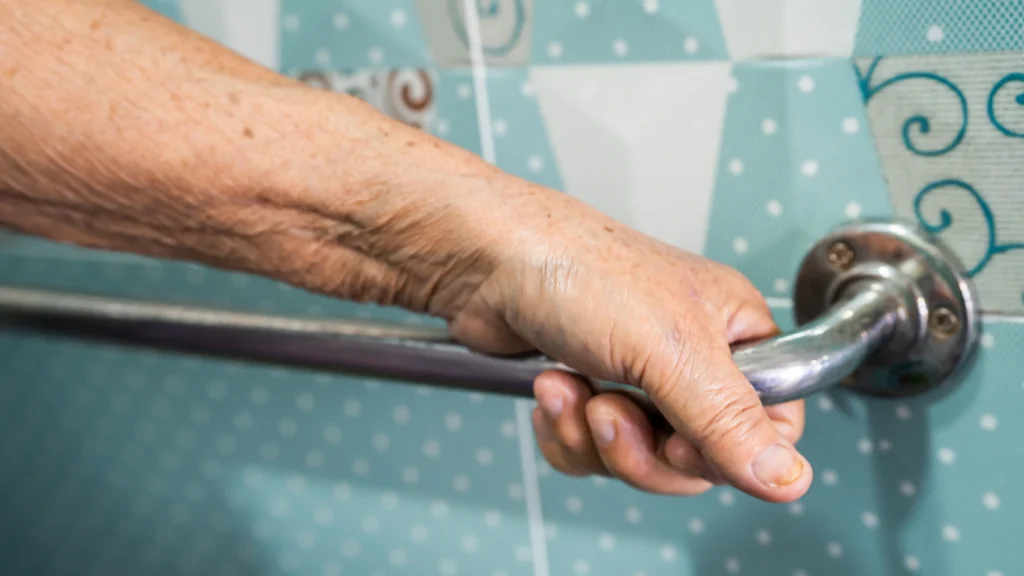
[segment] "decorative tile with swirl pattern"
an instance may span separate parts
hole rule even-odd
[[[889,57],[859,60],[856,67],[874,138],[896,214],[907,219],[915,219],[939,235],[957,252],[974,278],[986,312],[1024,312],[1024,208],[1021,182],[1024,174],[1024,75],[1021,71],[1019,54],[1002,54],[944,55]]]

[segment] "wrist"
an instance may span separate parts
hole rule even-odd
[[[284,275],[288,281],[341,297],[391,304],[448,318],[501,261],[503,216],[494,207],[504,210],[518,183],[476,156],[388,118],[358,100],[340,95],[309,91],[307,101],[277,108],[275,115],[292,116],[289,145],[272,144],[272,171],[258,159],[268,154],[250,155],[247,162],[260,177],[242,197],[262,196],[262,205],[282,217],[289,234],[269,234],[264,250],[276,254],[288,266],[302,267],[307,272],[269,271],[270,275]],[[342,267],[357,280],[330,282],[309,271],[319,267],[309,259],[347,260],[353,263]]]

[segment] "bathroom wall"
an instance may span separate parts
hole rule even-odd
[[[1024,5],[1015,0],[504,0],[151,0],[154,7],[264,63],[322,88],[358,94],[387,113],[466,148],[509,171],[569,193],[660,239],[739,268],[766,294],[783,327],[790,327],[790,282],[803,252],[829,229],[845,221],[894,216],[919,222],[943,238],[971,270],[986,316],[980,356],[954,393],[905,401],[870,400],[842,393],[818,395],[808,402],[808,428],[802,448],[816,468],[816,484],[804,499],[791,505],[767,505],[724,487],[692,500],[647,496],[608,480],[569,479],[552,472],[533,449],[526,401],[121,348],[0,331],[0,574],[414,575],[469,576],[857,575],[1002,576],[1024,574],[1019,535],[1024,528],[1022,436],[1024,325],[1024,219],[1017,167],[1024,161]],[[332,301],[264,280],[192,266],[89,251],[18,237],[0,244],[0,282],[315,317],[372,317],[413,324],[433,320],[396,311]]]

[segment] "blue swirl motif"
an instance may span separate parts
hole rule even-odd
[[[1006,136],[1016,138],[1024,138],[1024,132],[1016,131],[1005,126],[997,117],[995,110],[995,99],[997,94],[1008,84],[1012,82],[1020,83],[1024,84],[1024,73],[1015,72],[1006,75],[997,82],[990,91],[987,101],[986,109],[989,120],[996,129]],[[1020,91],[1014,99],[1017,105],[1024,106],[1024,88],[1020,88]]]
[[[959,101],[963,120],[954,138],[944,147],[933,150],[923,150],[915,145],[912,138],[912,129],[916,127],[920,134],[929,134],[931,127],[928,117],[918,114],[905,120],[902,127],[903,144],[908,151],[918,156],[929,157],[941,156],[955,149],[962,143],[968,128],[967,100],[961,89],[948,79],[932,72],[922,71],[905,72],[872,86],[873,77],[882,57],[876,57],[864,73],[854,65],[865,106],[875,94],[894,84],[910,80],[925,80],[935,82],[949,89]],[[916,218],[927,231],[934,234],[940,234],[954,225],[954,218],[947,209],[939,209],[939,222],[930,221],[923,213],[922,204],[930,193],[942,188],[955,188],[967,193],[977,205],[985,222],[987,237],[985,253],[966,273],[970,278],[982,272],[995,256],[1017,250],[1024,250],[1024,242],[999,242],[995,215],[983,195],[968,183],[960,179],[950,178],[932,182],[920,190],[914,198],[913,205]],[[1024,138],[1024,132],[1012,129],[999,120],[995,108],[995,100],[999,92],[1011,83],[1024,84],[1024,73],[1015,72],[1003,76],[989,91],[986,109],[989,122],[1003,135],[1014,138]],[[1017,105],[1024,106],[1024,85],[1014,99]]]
[[[940,188],[953,187],[963,190],[972,197],[981,211],[986,224],[987,236],[987,244],[985,253],[979,261],[967,271],[967,276],[972,277],[982,271],[988,264],[994,256],[1015,250],[1024,249],[1024,243],[1000,243],[998,239],[997,228],[994,215],[986,200],[973,186],[959,179],[944,179],[926,185],[915,197],[913,205],[916,218],[929,233],[939,234],[950,228],[953,224],[953,217],[946,208],[939,210],[939,223],[929,222],[922,212],[922,204],[925,198],[932,192]]]
[[[962,116],[962,124],[952,141],[944,147],[932,150],[923,149],[914,144],[912,130],[916,128],[918,134],[929,134],[931,130],[931,123],[927,117],[920,114],[914,115],[903,122],[902,129],[903,143],[906,149],[917,155],[927,157],[941,156],[951,151],[961,144],[966,134],[968,125],[968,110],[966,98],[960,88],[946,78],[932,72],[921,71],[905,72],[883,81],[875,86],[871,85],[874,74],[883,57],[879,56],[874,59],[866,71],[862,74],[858,66],[853,65],[858,78],[858,82],[865,105],[874,96],[888,87],[903,82],[913,80],[925,80],[935,82],[947,88],[955,95],[959,102]]]
[[[508,38],[501,39],[495,44],[488,44],[486,38],[482,38],[484,55],[491,57],[499,57],[507,55],[518,45],[522,37],[526,22],[526,9],[523,0],[505,0],[505,3],[512,3],[513,24],[511,33]],[[469,46],[465,20],[462,15],[466,0],[448,0],[448,10],[455,34],[468,50]],[[476,5],[478,16],[481,21],[505,17],[502,0],[472,0]]]

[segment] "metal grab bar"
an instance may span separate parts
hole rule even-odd
[[[859,223],[838,230],[815,245],[804,259],[796,280],[794,311],[799,328],[791,333],[735,347],[733,358],[766,405],[794,400],[840,384],[871,394],[898,396],[921,393],[944,383],[971,356],[978,332],[973,294],[954,257],[919,229],[900,223]],[[452,341],[444,329],[337,320],[325,321],[288,318],[0,286],[0,324],[69,335],[176,350],[532,398],[532,382],[541,371],[573,369],[545,356],[497,357],[476,353]],[[628,393],[649,410],[657,412],[641,390],[624,384],[588,379],[595,391]]]

